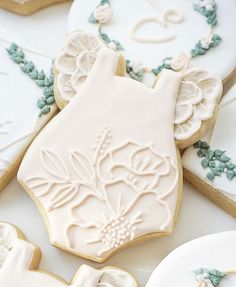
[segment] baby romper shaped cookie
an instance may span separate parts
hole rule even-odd
[[[64,280],[53,274],[38,269],[40,261],[40,251],[38,247],[26,241],[22,233],[17,229],[11,225],[6,223],[0,222],[0,286],[8,287],[12,287],[16,286],[21,287],[43,287],[41,286],[50,287],[101,287],[137,287],[137,284],[132,276],[128,273],[119,269],[111,267],[107,267],[100,270],[97,270],[85,265],[81,266],[69,285]]]
[[[236,152],[235,131],[236,119],[235,115],[236,103],[236,85],[234,85],[221,100],[219,115],[214,127],[197,143],[194,146],[187,148],[182,157],[185,176],[185,178],[199,190],[219,206],[227,212],[236,217]]]
[[[64,2],[69,0],[0,0],[0,7],[18,14],[25,15],[29,15],[37,11],[50,5]]]
[[[218,102],[222,93],[222,82],[220,77],[200,68],[181,70],[181,81],[178,93],[175,111],[174,128],[174,133],[175,139],[179,148],[184,148],[192,144],[202,137],[208,127],[214,123],[217,114]],[[102,48],[106,46],[105,42],[87,31],[75,31],[69,35],[66,41],[64,49],[56,58],[54,67],[55,81],[55,99],[59,107],[62,108],[75,96],[80,96],[80,90],[93,67],[98,53]],[[186,59],[184,55],[175,58],[177,64],[181,66]],[[117,72],[120,72],[120,67]]]
[[[235,260],[236,256],[235,242],[236,238],[236,231],[229,231],[210,235],[199,238],[184,244],[173,251],[161,262],[151,276],[146,286],[147,287],[165,286],[166,287],[232,287],[236,286],[236,264]]]
[[[122,67],[120,55],[109,48],[104,48],[99,51],[97,59],[89,75],[80,90],[80,96],[74,98],[47,126],[40,134],[29,148],[18,173],[18,180],[32,197],[44,216],[52,244],[84,257],[97,261],[102,262],[119,249],[155,236],[167,234],[173,230],[179,206],[182,189],[182,171],[174,139],[174,117],[176,98],[179,88],[181,78],[180,74],[167,70],[162,72],[153,90],[138,81],[116,75],[117,68]],[[76,45],[71,47],[77,49]]]
[[[15,174],[18,167],[19,163],[23,156],[26,149],[31,141],[40,130],[50,119],[55,113],[57,109],[54,103],[53,82],[53,78],[50,71],[51,69],[52,60],[36,51],[30,48],[16,36],[0,25],[0,97],[1,101],[0,108],[0,191],[8,183]],[[13,42],[19,43],[20,47],[15,44],[10,44]]]

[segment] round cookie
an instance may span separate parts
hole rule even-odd
[[[132,0],[128,1],[122,0],[114,1],[100,1],[104,3],[110,3],[111,14],[107,22],[101,17],[110,13],[105,11],[96,12],[98,18],[102,19],[102,32],[106,34],[112,40],[119,41],[124,50],[121,51],[124,56],[134,64],[136,71],[143,67],[156,68],[160,65],[166,57],[174,57],[182,53],[188,54],[194,48],[196,43],[207,36],[210,26],[207,22],[211,23],[215,16],[208,20],[194,9],[194,5],[198,5],[204,15],[214,10],[213,6],[214,2],[205,0],[197,1],[173,0],[167,2],[155,0],[153,1],[144,0],[138,1]],[[190,68],[198,68],[209,71],[211,73],[217,73],[222,79],[226,80],[231,74],[236,66],[236,59],[234,51],[236,50],[236,36],[232,31],[232,27],[236,27],[236,21],[235,16],[236,4],[234,0],[230,0],[226,2],[223,0],[214,0],[217,6],[216,11],[216,15],[217,25],[213,26],[213,31],[221,37],[222,41],[217,47],[212,49],[202,56],[194,57],[190,62]],[[81,29],[98,34],[98,24],[89,22],[88,19],[99,4],[100,0],[93,0],[89,1],[83,0],[76,0],[73,4],[68,19],[68,32]],[[165,12],[173,10],[177,12],[184,17],[181,23],[172,23],[167,21],[166,25],[162,27],[159,23],[154,22],[145,23],[136,34],[143,38],[160,38],[173,35],[175,36],[172,40],[162,43],[147,43],[134,41],[131,37],[131,32],[136,23],[145,18],[152,18],[159,19]],[[153,78],[148,77],[143,80],[149,85],[153,82]],[[211,10],[202,11],[204,7]]]
[[[187,148],[182,157],[185,178],[199,190],[227,212],[236,217],[236,152],[235,131],[236,119],[235,115],[236,103],[236,83],[222,99],[220,103],[220,109],[218,117],[214,127],[194,146]]]
[[[10,31],[0,25],[0,91],[1,95],[0,114],[0,191],[12,179],[16,172],[20,162],[28,146],[32,140],[41,129],[53,116],[56,112],[57,108],[55,104],[53,88],[53,78],[51,71],[52,60],[31,48]]]
[[[0,0],[0,7],[15,13],[23,15],[29,15],[37,11],[50,5],[64,2],[69,0]]]
[[[235,263],[236,253],[235,245],[236,235],[236,231],[230,231],[206,236],[189,242],[172,251],[159,265],[154,272],[147,283],[146,287],[154,287],[158,286],[173,287],[227,287],[235,286],[236,282],[236,267]]]
[[[62,279],[55,275],[46,271],[43,271],[38,269],[40,261],[40,249],[34,245],[26,241],[22,233],[12,225],[0,221],[0,285],[6,287],[12,287],[16,286],[23,287],[39,287],[43,286],[52,287],[64,287],[68,286],[75,287],[98,287],[96,286],[104,287],[108,286],[115,287],[137,287],[137,284],[132,276],[123,270],[112,267],[108,267],[98,270],[85,265],[81,266],[69,284]]]
[[[206,130],[215,120],[218,106],[218,102],[222,93],[222,80],[216,75],[200,69],[194,69],[188,69],[178,72],[181,76],[181,81],[177,97],[174,125],[175,139],[179,148],[184,148],[192,144],[202,137]],[[80,92],[96,61],[97,55],[102,48],[106,47],[105,42],[88,32],[79,30],[72,33],[67,37],[63,51],[56,57],[54,65],[55,83],[54,89],[56,102],[61,109],[75,96],[80,96]],[[125,72],[125,63],[121,61],[117,69],[117,75],[123,76]],[[174,60],[180,64],[188,60],[185,55],[181,55]]]
[[[142,83],[126,77],[122,77],[116,74],[122,66],[123,58],[116,52],[106,47],[100,50],[94,65],[80,90],[80,96],[73,98],[70,102],[47,126],[38,136],[28,150],[18,173],[18,180],[34,200],[42,213],[46,222],[52,244],[76,254],[100,262],[104,261],[115,252],[125,247],[159,236],[169,234],[173,230],[177,217],[182,191],[182,169],[178,150],[175,143],[173,126],[176,101],[176,96],[180,87],[181,75],[169,70],[163,70],[159,76],[155,87],[151,89]],[[69,46],[72,50],[80,48],[80,44]]]

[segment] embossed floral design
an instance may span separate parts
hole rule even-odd
[[[198,287],[215,287],[219,286],[220,283],[223,277],[224,278],[227,274],[227,273],[219,271],[215,269],[209,270],[211,269],[204,268],[200,268],[194,271],[194,272],[196,275],[196,280],[199,282]]]
[[[48,202],[47,211],[51,212],[67,204],[71,210],[72,221],[65,228],[69,247],[76,249],[77,241],[72,241],[82,232],[88,232],[86,244],[96,244],[100,242],[103,246],[97,256],[102,256],[106,253],[111,251],[145,233],[145,226],[152,223],[155,216],[156,223],[155,232],[167,230],[171,223],[172,216],[168,205],[165,200],[176,187],[178,180],[178,172],[169,155],[158,155],[151,144],[141,145],[130,139],[116,147],[109,148],[112,137],[110,129],[106,127],[98,134],[94,148],[93,159],[89,158],[78,150],[69,150],[69,163],[73,171],[73,176],[62,159],[55,153],[44,148],[41,151],[41,163],[50,176],[46,177],[36,177],[28,179],[27,182],[37,198],[48,196]]]
[[[57,73],[56,78],[57,88],[62,98],[65,102],[69,102],[70,100],[78,91],[87,78],[87,77],[95,62],[98,52],[104,44],[96,37],[90,34],[83,32],[77,33],[72,33],[67,40],[65,48],[63,52],[56,58],[55,62],[55,66]]]
[[[218,76],[211,74],[206,71],[197,69],[191,69],[184,73],[181,83],[180,88],[178,95],[175,114],[175,137],[177,140],[181,140],[185,138],[189,138],[195,134],[201,126],[202,122],[207,120],[211,118],[215,110],[218,101],[222,93],[222,81]]]

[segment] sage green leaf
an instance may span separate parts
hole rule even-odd
[[[214,172],[213,171],[209,171],[207,174],[207,178],[211,181],[213,181],[215,177]]]
[[[201,162],[202,167],[205,169],[207,168],[209,164],[209,159],[208,161],[205,157]]]
[[[220,160],[223,162],[227,162],[231,159],[229,157],[224,154],[220,157]]]

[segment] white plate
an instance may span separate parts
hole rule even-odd
[[[236,220],[226,214],[202,196],[186,183],[184,186],[184,198],[179,220],[176,230],[173,235],[163,238],[155,239],[145,243],[122,251],[106,262],[106,265],[113,265],[124,268],[134,274],[140,282],[140,286],[144,286],[151,273],[156,266],[168,253],[181,244],[187,241],[200,236],[211,233],[229,230],[236,229]],[[101,267],[102,265],[92,263],[88,261],[72,255],[68,254],[53,247],[49,244],[45,226],[36,208],[28,196],[14,179],[0,195],[0,220],[6,221],[14,224],[21,228],[29,240],[33,243],[37,244],[42,250],[43,254],[40,268],[53,272],[61,276],[69,281],[77,269],[83,263],[90,264],[96,267]],[[14,29],[17,34],[27,40],[31,46],[43,51],[49,55],[54,55],[61,49],[66,33],[66,19],[70,4],[61,4],[63,5],[54,6],[27,17],[18,16],[5,11],[0,11],[0,22],[10,29]]]

